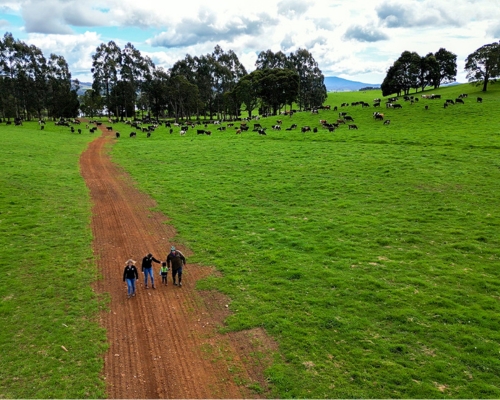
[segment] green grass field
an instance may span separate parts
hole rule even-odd
[[[392,122],[389,126],[373,119],[374,108],[340,107],[354,118],[358,131],[342,126],[335,132],[267,131],[267,137],[250,131],[237,136],[233,127],[222,133],[211,126],[212,136],[200,136],[191,130],[184,137],[160,127],[148,140],[143,132],[135,140],[128,138],[126,127],[118,128],[127,134],[116,142],[112,157],[129,171],[142,189],[153,197],[178,230],[178,240],[195,251],[191,261],[215,266],[224,276],[205,280],[198,287],[223,291],[231,297],[234,314],[227,320],[229,331],[261,326],[280,343],[281,355],[267,372],[275,397],[344,398],[438,398],[499,398],[500,355],[499,202],[500,160],[500,91],[494,87],[485,95],[468,85],[440,89],[443,100],[421,100],[412,105],[404,101],[402,110],[381,109]],[[258,121],[268,129],[280,118],[285,128],[293,124],[319,126],[319,119],[336,120],[338,112],[321,110],[319,114],[299,113],[292,117],[271,117]],[[380,97],[380,92],[330,94],[328,103],[332,105]],[[443,108],[444,100],[464,92],[470,93],[464,104]],[[483,104],[476,103],[476,96],[483,96]]]
[[[261,326],[280,344],[280,353],[266,373],[272,388],[273,398],[500,398],[500,278],[499,267],[500,89],[492,85],[487,94],[468,84],[426,92],[442,94],[443,100],[421,100],[412,105],[404,101],[402,110],[381,109],[390,125],[372,119],[374,108],[340,107],[354,118],[358,131],[342,126],[334,132],[267,131],[266,137],[250,131],[236,136],[233,127],[222,133],[211,126],[212,136],[198,135],[192,129],[182,138],[177,127],[172,135],[162,126],[148,138],[141,132],[135,140],[128,137],[130,126],[115,124],[122,136],[113,147],[113,159],[125,167],[143,191],[151,195],[179,232],[176,240],[194,250],[189,262],[215,266],[222,274],[199,283],[199,288],[220,290],[231,297],[232,316],[227,320],[227,331]],[[1,217],[4,281],[0,286],[0,316],[3,328],[0,334],[0,397],[104,397],[101,372],[105,335],[95,322],[96,311],[105,305],[89,288],[97,277],[90,247],[89,197],[78,170],[78,156],[92,136],[72,134],[49,125],[42,133],[34,122],[17,129],[1,125]],[[258,121],[269,128],[282,118],[284,129],[293,123],[320,127],[318,119],[337,120],[338,112],[322,111],[318,114],[303,112],[290,117],[272,117]],[[336,105],[380,97],[380,92],[330,93],[327,104]],[[465,104],[443,108],[444,100],[468,92]],[[484,97],[482,105],[475,102],[476,96]]]
[[[65,131],[53,127],[41,132],[36,123],[27,123],[22,127],[0,126],[0,239],[2,274],[0,285],[0,398],[99,398],[105,395],[101,374],[103,365],[102,355],[105,349],[105,333],[97,322],[97,311],[106,303],[97,299],[90,286],[97,277],[96,265],[92,257],[91,243],[89,194],[79,172],[79,156],[92,138],[88,136],[71,136]]]

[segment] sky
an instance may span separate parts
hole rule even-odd
[[[0,0],[0,31],[13,33],[14,38],[39,47],[47,58],[52,53],[65,57],[73,78],[85,82],[92,82],[92,56],[100,44],[113,41],[122,48],[130,41],[144,56],[149,56],[157,66],[167,69],[188,54],[195,56],[211,53],[217,44],[225,51],[233,50],[248,72],[254,71],[258,54],[269,49],[290,54],[300,48],[309,50],[325,76],[334,76],[366,83],[380,84],[386,75],[387,70],[404,51],[414,51],[423,56],[443,48],[457,55],[457,82],[466,82],[465,58],[481,46],[500,40],[500,0],[246,0],[205,1],[197,0]]]

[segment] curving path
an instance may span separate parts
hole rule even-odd
[[[136,259],[139,272],[142,258],[149,250],[157,258],[165,259],[175,233],[172,227],[166,224],[167,218],[159,213],[150,211],[156,205],[150,198],[135,189],[128,175],[110,160],[108,150],[114,140],[114,133],[101,130],[102,135],[90,143],[80,160],[81,172],[89,188],[93,205],[91,224],[94,238],[93,249],[102,278],[96,284],[95,290],[99,293],[109,293],[109,310],[101,315],[102,325],[107,331],[109,349],[105,355],[104,377],[109,398],[247,398],[256,396],[244,386],[253,381],[251,371],[247,369],[246,355],[240,352],[256,337],[218,334],[217,327],[223,320],[227,302],[222,296],[213,293],[203,296],[195,290],[195,282],[213,272],[210,268],[187,264],[182,288],[173,286],[169,274],[169,286],[162,286],[158,274],[158,264],[154,264],[156,290],[144,288],[142,276],[140,276],[136,298],[127,299],[126,286],[122,279],[124,264],[128,258]],[[180,248],[187,257],[189,263],[189,249]]]

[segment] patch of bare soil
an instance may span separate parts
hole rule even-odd
[[[101,129],[102,135],[91,143],[80,159],[81,172],[90,190],[93,205],[91,225],[94,237],[93,249],[102,278],[96,283],[95,290],[99,293],[109,293],[109,311],[103,312],[101,319],[107,333],[109,349],[105,355],[104,377],[109,398],[252,398],[264,396],[268,387],[263,374],[277,348],[262,330],[257,329],[244,332],[221,334],[218,330],[229,313],[229,299],[217,292],[197,292],[194,284],[214,271],[210,268],[188,264],[184,271],[182,288],[172,285],[171,274],[167,286],[161,285],[158,263],[154,265],[156,289],[145,289],[140,267],[142,257],[150,251],[157,258],[164,260],[171,245],[177,245],[172,240],[175,234],[173,227],[167,224],[167,218],[160,213],[151,211],[155,206],[154,201],[136,189],[128,175],[110,160],[108,151],[114,140],[114,133]],[[140,275],[136,297],[127,298],[126,284],[122,280],[125,261],[130,258],[136,260]],[[265,391],[258,394],[248,388],[258,383]],[[188,258],[191,250],[178,246]]]

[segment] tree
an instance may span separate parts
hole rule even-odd
[[[294,53],[290,54],[288,64],[290,68],[296,71],[299,76],[299,91],[298,96],[299,108],[313,108],[322,105],[327,96],[326,86],[324,84],[324,77],[315,60],[311,53],[305,49],[299,49]]]
[[[441,84],[455,82],[457,73],[457,55],[444,49],[445,48],[440,48],[434,55],[435,58],[438,64],[438,73],[435,77],[432,84],[435,88],[439,88]]]
[[[398,77],[398,67],[396,63],[388,69],[387,74],[383,81],[381,85],[382,95],[387,96],[393,94],[397,94],[398,97],[401,93],[402,89]]]
[[[257,107],[259,99],[260,87],[260,79],[262,78],[263,74],[262,70],[256,70],[241,78],[234,89],[236,97],[239,101],[245,105],[245,109],[248,113],[248,117],[252,119],[252,111]]]
[[[80,98],[80,108],[83,114],[92,118],[99,114],[102,110],[103,104],[101,95],[92,89],[88,89]]]
[[[171,78],[168,83],[168,99],[174,113],[176,120],[189,116],[197,109],[199,105],[198,101],[199,101],[198,87],[190,82],[182,75],[178,75]]]
[[[478,87],[481,83],[483,86],[482,91],[487,91],[487,86],[490,81],[494,81],[494,78],[500,76],[500,42],[498,43],[493,43],[482,46],[466,58],[465,71],[467,71],[467,77],[470,82],[475,82]]]
[[[263,51],[259,53],[257,60],[255,64],[256,68],[260,70],[268,69],[283,68],[289,68],[289,61],[287,57],[283,52],[279,51],[275,53],[270,50],[266,50],[268,51]]]
[[[262,70],[262,75],[259,81],[259,93],[262,103],[262,108],[265,113],[271,113],[275,116],[283,105],[292,103],[297,97],[299,90],[299,85],[300,77],[294,70],[277,68]]]
[[[92,72],[94,81],[92,86],[95,91],[104,96],[104,102],[107,109],[108,116],[110,116],[111,110],[111,92],[113,87],[117,85],[120,70],[121,56],[121,51],[115,42],[111,41],[107,44],[103,43],[97,47],[96,52],[92,57],[93,60],[91,72]]]

